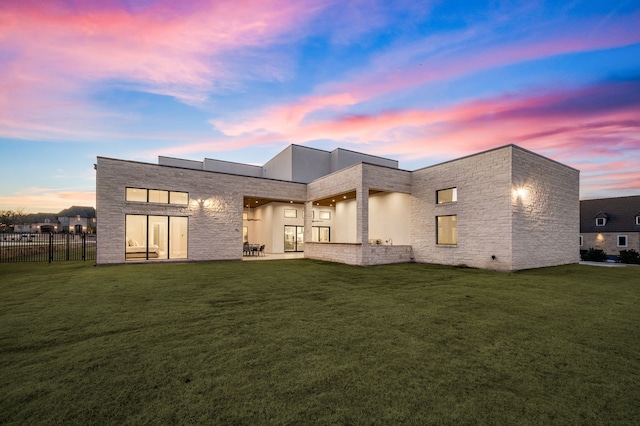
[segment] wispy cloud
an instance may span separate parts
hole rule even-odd
[[[260,123],[260,131],[242,133],[237,129],[231,139],[235,147],[271,143],[281,140],[297,143],[320,139],[339,141],[343,145],[355,147],[366,144],[367,152],[399,158],[406,161],[432,163],[511,143],[517,144],[579,168],[592,162],[605,162],[633,171],[634,162],[618,162],[621,157],[640,159],[640,80],[602,82],[584,88],[550,90],[546,93],[523,93],[461,102],[445,108],[431,110],[405,109],[384,110],[367,114],[336,113],[339,104],[348,105],[353,101],[348,97],[336,97],[326,102],[311,98],[288,108],[273,108]],[[335,112],[329,118],[307,121],[299,118],[314,107],[319,109],[329,107]],[[631,188],[635,183],[621,184],[620,180],[635,176],[620,170],[614,170],[620,173],[616,181],[624,188]],[[197,147],[183,146],[183,154]],[[200,144],[196,149],[205,150],[208,144]],[[585,180],[585,191],[589,190],[589,180]],[[584,176],[591,176],[592,170],[586,170]]]
[[[0,122],[0,137],[29,138],[44,135],[66,140],[87,129],[110,117],[114,113],[90,104],[90,97],[96,88],[106,84],[175,97],[186,104],[200,104],[206,101],[209,94],[238,87],[248,80],[279,80],[291,72],[279,57],[262,51],[263,47],[284,42],[284,35],[290,38],[303,29],[305,23],[323,8],[321,0],[305,2],[240,0],[235,1],[194,1],[179,7],[168,1],[151,2],[147,8],[129,11],[116,2],[80,2],[71,7],[70,3],[61,1],[42,2],[25,0],[20,2],[4,2],[0,7],[0,53],[3,63],[0,72],[0,108],[3,112]],[[33,122],[42,124],[40,129],[34,129]]]
[[[302,98],[298,101],[283,105],[277,105],[254,111],[252,115],[213,120],[212,124],[219,130],[229,135],[259,132],[283,133],[300,124],[317,112],[330,108],[338,109],[374,101],[378,98],[392,95],[410,98],[409,91],[433,83],[446,84],[468,75],[489,69],[547,58],[551,56],[625,46],[640,42],[640,33],[626,21],[640,20],[640,14],[635,14],[624,19],[625,23],[603,28],[597,37],[584,38],[574,32],[566,32],[556,29],[554,33],[518,41],[485,41],[490,35],[479,35],[477,30],[469,29],[452,33],[449,37],[436,35],[398,50],[387,52],[372,60],[371,66],[359,70],[346,80],[326,83],[317,89],[318,95]],[[462,47],[469,52],[461,52]]]
[[[48,212],[54,213],[60,211],[73,205],[88,206],[96,206],[95,191],[78,191],[71,189],[50,188],[42,187],[31,187],[23,190],[18,194],[13,194],[0,196],[0,206],[6,206],[6,209],[17,210],[24,210],[25,213]]]
[[[168,0],[123,1],[114,0],[82,2],[25,0],[0,4],[0,138],[79,143],[141,142],[127,155],[146,160],[158,154],[181,156],[291,143],[307,144],[318,141],[426,164],[513,142],[582,169],[586,188],[613,186],[629,189],[634,170],[623,159],[639,160],[640,83],[632,78],[604,81],[616,73],[588,75],[567,85],[524,75],[514,79],[529,84],[494,85],[478,76],[507,75],[512,68],[527,73],[531,64],[552,66],[555,60],[640,45],[640,12],[631,2],[607,8],[583,2],[554,7],[526,1],[522,6],[452,6],[450,2],[399,0],[359,0],[347,2],[332,0],[197,0],[179,3]],[[197,131],[183,127],[136,125],[147,117],[132,116],[128,100],[102,100],[101,95],[117,93],[145,92],[173,98],[184,111],[211,113],[208,125],[203,118]],[[345,59],[339,70],[325,69],[311,56],[317,51],[320,59],[335,64],[334,56]],[[640,73],[637,63],[625,67],[626,76]],[[457,86],[461,83],[475,86],[468,94]],[[598,166],[612,169],[606,181]],[[153,114],[154,104],[139,115]]]

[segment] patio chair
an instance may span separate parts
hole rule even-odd
[[[258,255],[266,256],[265,252],[264,254],[265,245],[260,245],[259,249],[258,250]]]
[[[246,255],[250,255],[251,253],[251,249],[249,244],[248,243],[244,243],[243,246],[243,256]]]

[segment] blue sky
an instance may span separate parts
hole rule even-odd
[[[640,194],[640,2],[581,1],[563,2],[523,1],[328,1],[255,0],[170,2],[166,1],[38,1],[0,2],[0,147],[4,156],[0,173],[0,210],[58,211],[71,205],[95,205],[95,175],[93,168],[97,155],[156,163],[158,154],[200,160],[205,157],[261,165],[292,142],[328,150],[341,147],[399,160],[401,168],[411,170],[513,142],[581,170],[582,199]]]

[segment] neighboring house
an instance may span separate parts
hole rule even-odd
[[[78,206],[73,206],[58,213],[41,213],[29,214],[24,217],[22,223],[14,225],[14,232],[35,233],[53,233],[57,232],[80,233],[96,233],[96,211],[94,207]]]
[[[96,209],[92,207],[80,206],[73,206],[64,210],[63,210],[56,215],[60,226],[59,230],[62,232],[77,233],[95,233],[96,229]]]
[[[587,200],[580,201],[580,250],[585,251],[591,249],[601,249],[609,256],[614,258],[619,255],[621,250],[634,250],[640,253],[640,195],[633,196]]]
[[[14,225],[14,232],[19,233],[45,233],[58,232],[58,222],[56,213],[34,213],[25,215],[22,219],[22,223]]]
[[[292,144],[263,166],[258,166],[206,159],[202,162],[163,157],[155,164],[97,157],[96,198],[100,224],[97,234],[97,264],[110,264],[127,262],[236,260],[243,259],[243,241],[266,246],[266,253],[304,252],[304,257],[357,265],[370,265],[416,261],[510,271],[578,262],[579,208],[579,171],[514,145],[510,145],[413,171],[399,170],[397,161],[342,149],[329,152]]]

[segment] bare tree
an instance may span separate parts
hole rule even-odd
[[[24,208],[19,208],[16,210],[0,210],[0,230],[3,232],[11,232],[16,224],[21,222],[26,215],[24,213]]]

